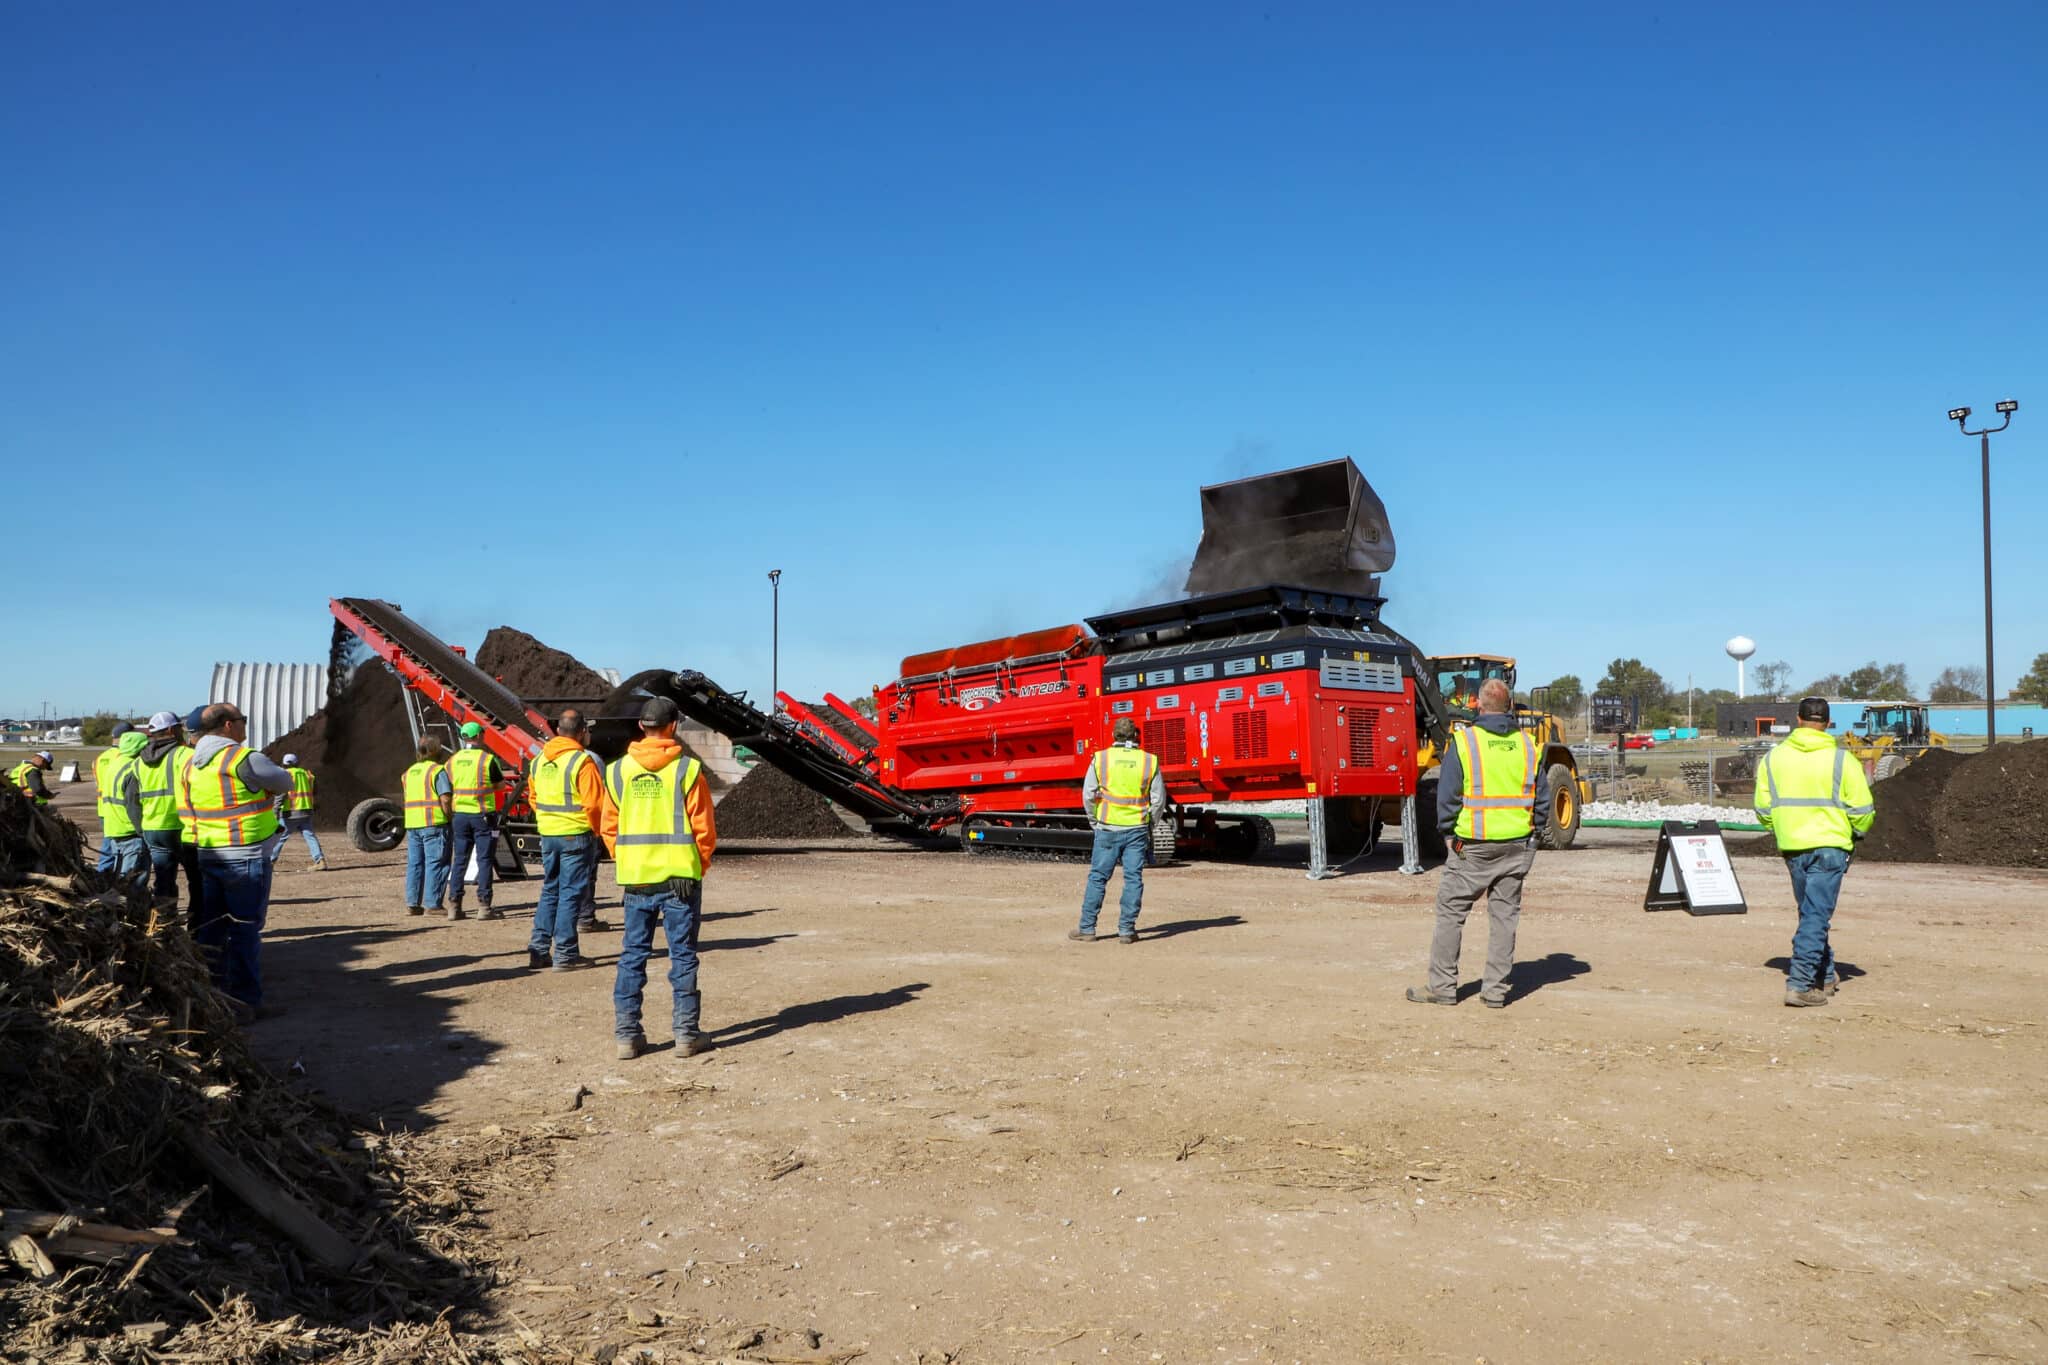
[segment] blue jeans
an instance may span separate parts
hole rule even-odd
[[[145,830],[142,834],[153,872],[152,894],[159,901],[175,901],[177,875],[181,860],[182,835],[178,830]]]
[[[492,855],[495,832],[491,822],[494,817],[488,814],[456,812],[451,818],[452,845],[451,850],[450,892],[452,904],[460,906],[465,894],[465,878],[471,850],[475,850],[478,866],[476,889],[479,905],[487,909],[491,905],[493,868]]]
[[[407,829],[407,858],[405,878],[405,896],[408,909],[440,907],[449,879],[449,833],[446,826]]]
[[[1143,895],[1143,870],[1149,849],[1150,825],[1142,824],[1129,827],[1096,827],[1090,869],[1082,904],[1079,928],[1082,933],[1093,933],[1110,878],[1120,863],[1123,870],[1119,926],[1119,935],[1134,933]]]
[[[541,837],[543,881],[536,906],[528,951],[538,953],[548,952],[552,943],[553,961],[558,965],[576,960],[580,954],[577,923],[586,894],[595,877],[596,854],[594,834]]]
[[[260,847],[253,856],[229,856],[239,850],[199,849],[198,861],[203,881],[203,904],[196,908],[191,931],[207,959],[214,983],[232,998],[252,1007],[261,1004],[260,936],[266,922],[273,868]]]
[[[116,840],[106,834],[103,824],[102,838],[94,870],[103,873],[113,871],[117,865],[118,855],[115,846]]]
[[[1820,848],[1785,855],[1797,901],[1799,918],[1793,941],[1787,989],[1803,992],[1836,979],[1835,962],[1829,942],[1830,922],[1849,861],[1849,852],[1838,848]]]
[[[313,829],[310,817],[293,817],[285,820],[272,846],[269,857],[273,864],[279,859],[291,833],[296,832],[302,836],[314,861],[325,861],[321,846]]]
[[[104,855],[110,852],[113,858],[112,870],[120,880],[142,884],[146,881],[151,864],[148,848],[141,835],[137,834],[111,838],[103,838],[102,851]]]
[[[700,1005],[697,944],[700,920],[702,880],[676,878],[664,886],[623,887],[622,939],[614,988],[615,1036],[621,1040],[642,1038],[641,1009],[648,960],[657,923],[661,924],[670,954],[669,978],[673,995],[673,1033],[679,1041],[699,1032]]]

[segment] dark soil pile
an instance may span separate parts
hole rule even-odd
[[[402,686],[396,676],[375,657],[361,663],[349,655],[353,637],[337,626],[346,641],[338,641],[328,704],[295,730],[266,746],[265,753],[275,760],[290,752],[317,778],[315,827],[342,830],[352,809],[364,799],[398,796],[403,772],[416,758],[404,707]],[[428,718],[441,718],[437,709],[423,706]]]
[[[580,661],[508,625],[490,630],[473,658],[477,665],[531,705],[534,699],[544,699],[550,704],[534,707],[552,718],[560,703],[552,699],[586,699],[594,702],[606,697],[614,688],[603,676]]]
[[[2048,868],[2048,739],[2018,744],[2002,743],[1957,765],[1932,816],[1936,848],[1940,862],[2009,867]],[[1915,761],[1908,774],[1941,751]],[[1900,778],[1879,785],[1881,793]],[[1879,794],[1880,816],[1885,807]]]
[[[535,1139],[501,1139],[456,1158],[446,1143],[369,1131],[280,1081],[253,1059],[183,922],[154,914],[147,892],[81,868],[76,829],[0,787],[0,962],[0,1227],[10,1251],[0,1267],[0,1357],[77,1360],[456,1359],[427,1340],[483,1324],[478,1306],[493,1274],[474,1208],[497,1161],[529,1167],[549,1148]],[[122,1341],[126,1324],[150,1324],[143,1342]]]
[[[1888,778],[1872,786],[1876,815],[1871,834],[1857,844],[1856,856],[1876,861],[1901,862],[1938,862],[1935,819],[1953,775],[1969,761],[1961,753],[1934,747]]]
[[[719,837],[805,839],[852,837],[853,832],[827,799],[765,762],[759,763],[715,804],[715,819]]]

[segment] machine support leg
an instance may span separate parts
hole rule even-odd
[[[1425,872],[1420,860],[1417,804],[1415,796],[1411,794],[1403,798],[1401,823],[1402,833],[1402,862],[1398,870],[1405,875],[1419,875]]]
[[[1319,797],[1309,797],[1306,802],[1306,808],[1309,844],[1309,865],[1307,879],[1318,880],[1326,878],[1329,874],[1327,859],[1324,799]]]

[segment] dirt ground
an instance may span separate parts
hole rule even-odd
[[[260,1053],[344,1105],[459,1141],[487,1125],[556,1135],[552,1174],[509,1189],[488,1215],[511,1253],[498,1306],[506,1322],[588,1343],[655,1341],[737,1356],[892,1361],[2048,1360],[2048,963],[2037,934],[2048,874],[1900,865],[1854,867],[1835,924],[1844,986],[1827,1009],[1783,1009],[1781,977],[1794,919],[1784,873],[1770,861],[1739,863],[1752,913],[1700,919],[1640,910],[1653,834],[1587,830],[1581,849],[1540,856],[1527,894],[1511,1008],[1485,1011],[1475,998],[1482,926],[1467,929],[1465,1001],[1456,1009],[1410,1005],[1401,990],[1423,979],[1435,879],[1373,870],[1313,885],[1292,865],[1194,865],[1154,871],[1138,945],[1068,943],[1083,872],[1076,864],[975,858],[867,842],[721,849],[707,885],[703,975],[709,1055],[612,1060],[609,971],[528,974],[523,945],[537,882],[504,889],[509,923],[414,921],[401,911],[400,858],[328,846],[336,871],[312,873],[296,841],[281,866],[265,952],[268,993],[290,1013],[255,1028]],[[648,1035],[665,1046],[668,990],[655,961]],[[616,932],[585,940],[608,965]]]

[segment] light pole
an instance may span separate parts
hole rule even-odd
[[[779,580],[783,571],[776,569],[767,572],[771,585],[771,715],[780,711],[779,697]]]
[[[1986,666],[1985,670],[1987,749],[1995,743],[1995,690],[1991,534],[1991,499],[1989,483],[1989,435],[2005,430],[2018,406],[2014,399],[1995,403],[1995,410],[2003,417],[2000,426],[1970,431],[1965,424],[1972,411],[1966,406],[1948,410],[1949,419],[1956,421],[1963,435],[1980,437],[1982,495]]]

